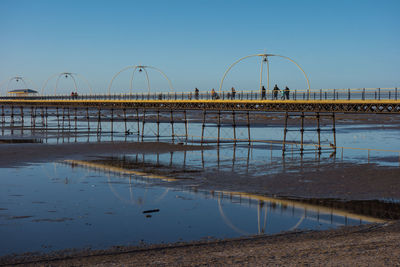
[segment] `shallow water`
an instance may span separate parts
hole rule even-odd
[[[213,238],[223,238],[264,233],[271,234],[294,229],[328,229],[343,225],[355,225],[375,219],[362,217],[352,214],[344,214],[333,209],[327,209],[310,206],[304,206],[300,203],[261,198],[255,196],[225,192],[186,191],[170,188],[167,181],[164,186],[151,186],[152,176],[129,174],[122,171],[93,165],[100,163],[95,161],[85,165],[84,162],[70,162],[39,164],[17,169],[2,169],[0,192],[0,255],[30,251],[48,251],[71,248],[104,248],[116,245],[135,245],[145,243],[158,243],[195,240]],[[165,176],[159,175],[158,180]]]

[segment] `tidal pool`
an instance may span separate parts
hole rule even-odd
[[[117,245],[134,245],[235,237],[260,234],[269,234],[298,229],[327,229],[345,225],[352,225],[383,220],[299,202],[269,198],[236,192],[198,191],[194,188],[185,190],[169,187],[168,183],[172,178],[162,174],[146,173],[144,169],[118,167],[94,160],[95,161],[66,161],[55,163],[37,164],[21,168],[1,168],[0,189],[0,254],[31,252],[44,252],[72,248],[105,248]],[[164,184],[156,186],[151,184],[154,179]],[[150,155],[149,160],[156,160],[156,155]]]

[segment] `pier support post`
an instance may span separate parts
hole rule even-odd
[[[336,135],[335,120],[335,114],[333,111],[332,116],[332,121],[333,129],[332,127],[333,136],[334,144],[333,142],[334,153],[336,153]]]
[[[201,138],[201,144],[203,144],[204,138],[205,123],[206,121],[206,111],[204,108],[203,113],[202,127]]]
[[[174,135],[175,137],[174,130],[174,122],[173,111],[171,108],[170,113],[170,117],[171,129],[171,133],[172,141],[174,144]]]
[[[4,135],[4,131],[5,129],[4,130],[5,126],[5,116],[4,105],[2,105],[2,122],[1,120],[2,125],[1,130],[2,128],[2,135]]]
[[[301,142],[300,153],[302,156],[304,149],[304,112],[302,112],[301,117],[301,130],[300,128],[301,136]]]
[[[11,109],[10,120],[10,132],[12,136],[14,133],[14,107],[15,106],[11,105]]]
[[[110,122],[111,130],[111,137],[113,137],[114,129],[113,131],[114,119],[114,110],[115,109],[111,108],[111,118]]]
[[[144,109],[143,109],[143,113],[142,128],[141,141],[145,140],[144,139],[144,135],[145,123],[146,110]]]
[[[2,105],[2,122],[4,128],[5,120],[5,112],[4,105]]]
[[[45,126],[45,117],[44,108],[42,105],[41,110],[42,127],[44,128]]]
[[[33,119],[33,126],[32,124],[34,130],[36,126],[36,107],[32,107],[33,115],[32,113]]]
[[[10,123],[11,125],[9,126],[14,127],[14,107],[15,106],[11,105],[11,118]]]
[[[70,132],[71,126],[71,120],[70,111],[70,107],[67,108],[68,123],[68,128]]]
[[[24,115],[23,106],[20,106],[20,110],[21,126],[21,135],[23,135],[24,127]]]
[[[90,132],[90,122],[89,113],[89,109],[87,106],[86,111],[86,116],[87,122],[88,136]]]
[[[318,152],[320,155],[321,151],[321,147],[320,132],[321,132],[320,125],[320,116],[319,112],[316,113],[317,125],[318,141]]]
[[[137,127],[137,134],[139,138],[140,132],[140,123],[139,114],[139,110],[137,107],[136,111],[136,115]]]
[[[232,117],[233,129],[233,133],[234,145],[236,146],[237,139],[236,138],[236,119],[235,112],[233,109],[232,113]]]
[[[59,110],[57,106],[56,108],[56,112],[57,124],[58,131],[60,127],[59,113]]]
[[[288,129],[287,128],[288,116],[289,118],[288,112],[285,113],[284,128],[284,135],[283,139],[282,152],[283,156],[286,150],[286,138]]]
[[[47,134],[48,124],[48,107],[45,107],[45,124],[46,132]]]
[[[123,111],[124,119],[124,125],[125,135],[128,135],[127,122],[127,117],[126,110],[124,107]]]
[[[187,117],[186,110],[184,110],[184,116],[185,132],[185,140],[186,138],[185,142],[187,143],[188,139],[188,122]]]
[[[62,131],[64,131],[64,127],[65,117],[65,107],[63,107],[62,116]]]
[[[251,145],[251,139],[250,124],[250,118],[249,111],[247,111],[247,119],[248,135],[248,144]]]
[[[159,141],[160,133],[159,135],[160,120],[160,111],[161,110],[157,109],[157,116],[156,120],[158,121],[156,121],[157,127],[157,133],[156,138],[157,136],[157,141]]]
[[[100,134],[102,129],[101,126],[101,109],[99,106],[98,110],[98,114],[97,125],[97,135],[98,135]]]
[[[221,112],[219,109],[218,114],[217,126],[218,130],[217,144],[219,147],[220,141],[220,129],[221,125],[220,120],[221,116]]]

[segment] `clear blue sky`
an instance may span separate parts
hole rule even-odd
[[[400,1],[354,1],[265,1],[201,1],[151,1],[102,1],[2,0],[0,4],[0,82],[16,75],[21,75],[33,81],[39,90],[50,75],[66,71],[81,74],[87,78],[96,92],[105,92],[113,75],[125,66],[142,64],[157,67],[168,75],[177,91],[187,91],[197,87],[202,91],[218,87],[223,74],[232,62],[244,56],[264,52],[284,55],[296,60],[309,76],[312,88],[396,87],[400,85]],[[259,72],[260,64],[258,59],[249,59],[236,66],[228,76],[225,82],[226,87],[234,86],[239,89],[257,90],[259,82]],[[277,58],[271,58],[271,83],[278,83],[279,87],[305,88],[306,84],[301,72],[291,63]],[[168,86],[158,73],[149,70],[152,90],[168,90]],[[114,92],[127,92],[129,88],[129,72],[115,80]],[[141,91],[145,86],[144,75],[140,72],[135,78],[134,88]],[[60,79],[60,90],[68,90],[73,87],[70,79]],[[52,79],[46,89],[47,94],[53,92],[56,79]],[[80,91],[87,91],[83,82],[79,82]]]

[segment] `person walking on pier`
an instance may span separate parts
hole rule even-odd
[[[286,99],[289,100],[290,96],[290,89],[286,86],[284,90],[284,94]]]
[[[233,86],[231,89],[231,99],[234,100],[235,99],[236,91]]]
[[[261,99],[264,100],[266,99],[266,90],[264,86],[262,86],[261,93]]]
[[[273,89],[273,99],[276,100],[278,99],[278,94],[280,90],[278,86],[277,85],[276,83]]]
[[[198,88],[195,88],[195,92],[194,96],[195,94],[195,99],[198,100],[199,98],[199,92]]]
[[[211,92],[211,96],[213,100],[216,100],[220,98],[218,94],[215,92],[214,88],[212,88]]]
[[[211,91],[211,97],[213,101],[216,97],[216,93],[213,87]]]

